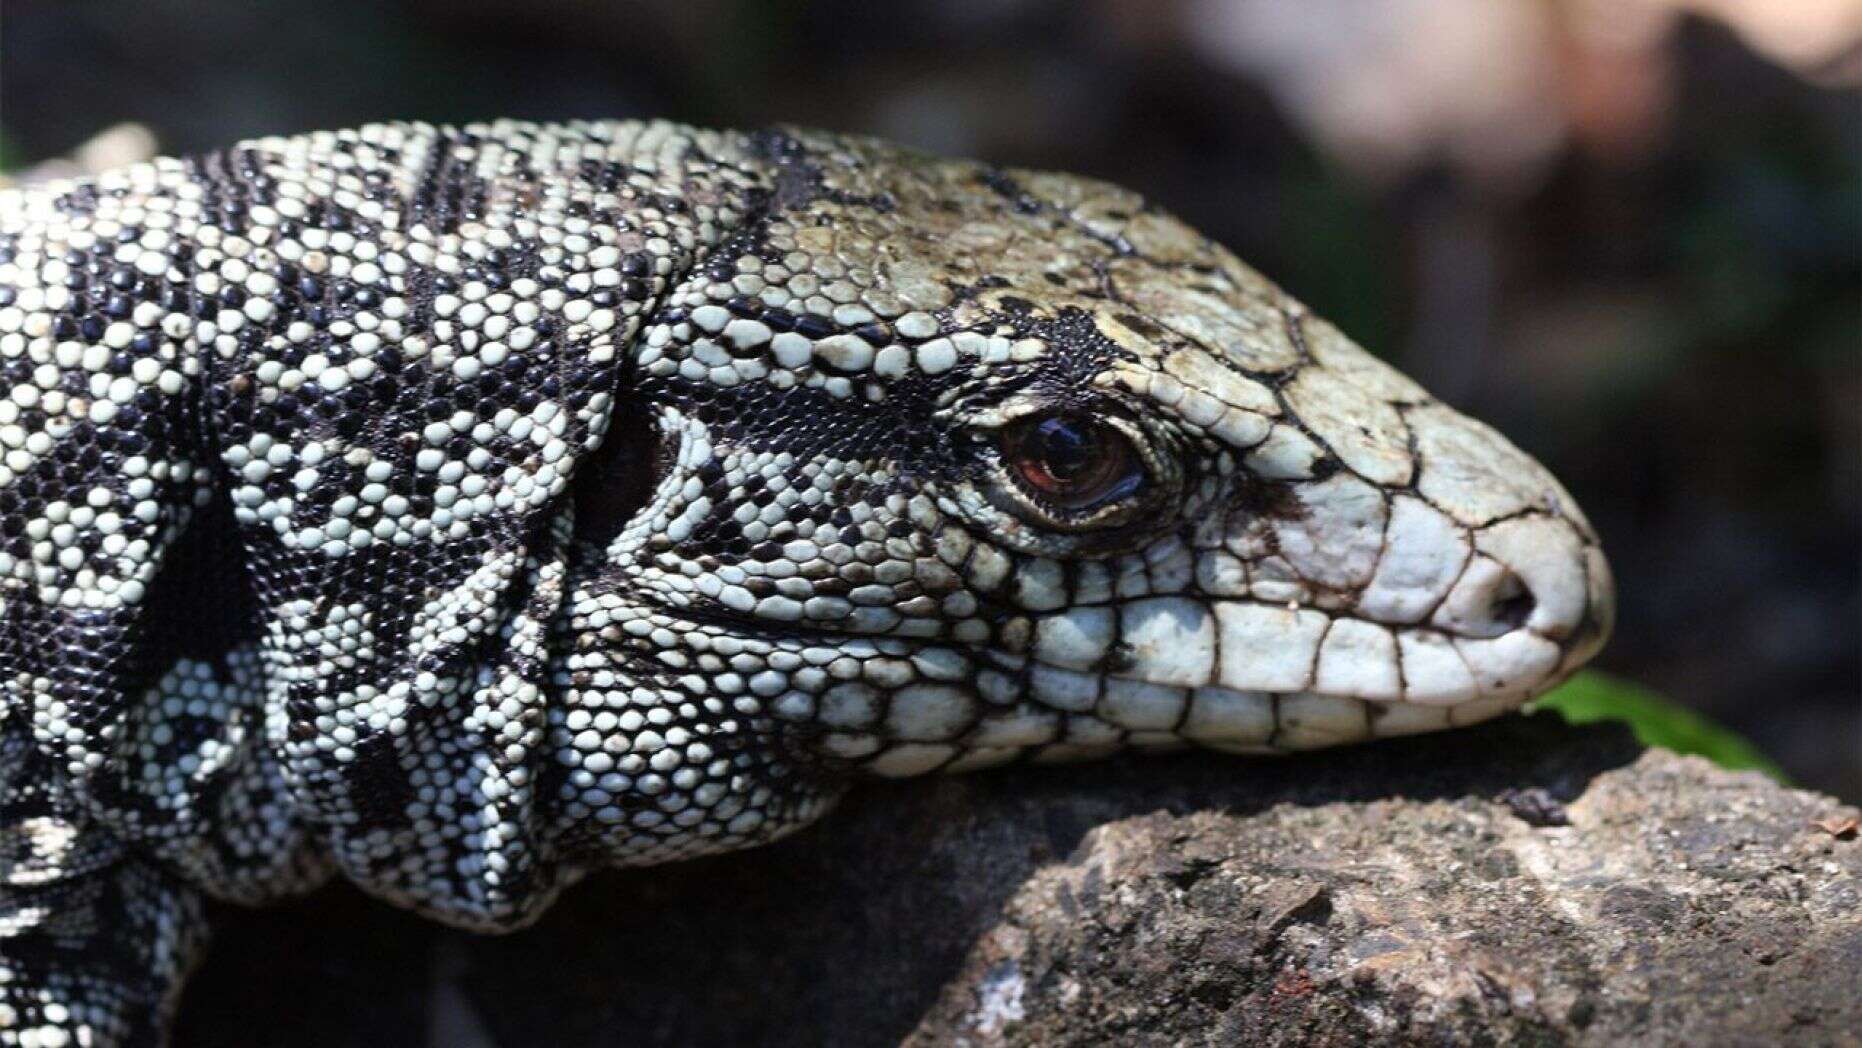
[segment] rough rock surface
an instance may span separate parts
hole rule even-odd
[[[768,849],[679,866],[600,875],[573,892],[532,930],[483,939],[435,927],[338,889],[271,911],[222,914],[223,935],[184,1003],[179,1045],[280,1045],[963,1044],[1841,1044],[1862,1044],[1862,840],[1812,823],[1855,814],[1832,800],[1659,751],[1643,752],[1619,729],[1572,729],[1543,717],[1510,719],[1472,730],[1285,759],[1251,761],[1200,755],[1005,772],[863,790],[824,824]]]

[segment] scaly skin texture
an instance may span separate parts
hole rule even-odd
[[[816,819],[852,780],[1193,745],[1261,754],[1448,727],[1498,715],[1556,683],[1597,650],[1608,630],[1611,583],[1593,531],[1549,474],[1490,430],[1437,403],[1220,248],[1129,192],[1085,179],[933,158],[879,142],[789,129],[740,135],[658,123],[504,124],[457,128],[402,124],[251,142],[221,153],[0,195],[0,829],[0,1044],[155,1042],[203,936],[202,895],[251,903],[311,888],[334,870],[382,898],[474,930],[520,927],[588,868],[667,861],[763,843]],[[1057,504],[1021,469],[1023,436],[1049,418],[1094,435],[1086,461],[1122,463],[1122,481],[1091,505]]]

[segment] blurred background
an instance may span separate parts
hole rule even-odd
[[[1621,582],[1621,626],[1600,665],[1728,724],[1777,760],[1796,782],[1862,800],[1862,50],[1862,0],[1024,0],[612,3],[559,0],[328,0],[290,5],[204,0],[6,0],[0,31],[0,166],[13,172],[226,145],[240,138],[376,120],[662,116],[728,127],[787,121],[883,135],[934,150],[1089,174],[1135,187],[1207,232],[1454,405],[1491,421],[1566,480],[1603,535]]]

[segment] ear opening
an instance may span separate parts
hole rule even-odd
[[[213,662],[240,644],[258,638],[258,600],[253,590],[230,501],[223,488],[216,488],[211,499],[193,513],[168,553],[151,586],[146,614],[146,650],[158,657],[152,671],[160,674],[177,656]]]
[[[580,464],[572,481],[574,505],[574,542],[578,545],[607,546],[647,503],[672,465],[674,452],[652,413],[642,403],[622,396],[615,403],[610,424],[601,444]]]

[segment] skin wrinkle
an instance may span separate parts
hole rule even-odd
[[[0,781],[26,784],[0,803],[0,846],[55,833],[109,859],[64,866],[19,909],[47,916],[17,933],[40,943],[63,927],[121,930],[82,945],[116,976],[0,961],[0,1006],[102,1043],[149,1037],[198,947],[201,895],[261,902],[340,874],[373,894],[467,929],[518,928],[591,867],[667,862],[764,843],[820,818],[856,778],[1095,757],[1126,747],[1275,752],[1463,723],[1502,713],[1562,679],[1602,643],[1610,597],[1590,527],[1537,465],[1392,373],[1232,256],[1135,195],[1088,179],[941,160],[873,141],[790,128],[746,135],[657,123],[508,121],[462,128],[399,124],[251,142],[191,166],[165,161],[0,198]],[[191,543],[253,581],[250,607],[181,591]],[[204,618],[208,652],[183,651],[148,619],[174,606]],[[1062,460],[1017,473],[1050,447],[1003,434],[1059,418]],[[1110,440],[1130,448],[1122,477],[1065,458]],[[1401,618],[1421,586],[1440,586],[1415,622],[1380,622],[1367,600],[1372,585]],[[1101,478],[1110,486],[1050,501],[1028,476]],[[1514,576],[1552,589],[1509,599]]]

